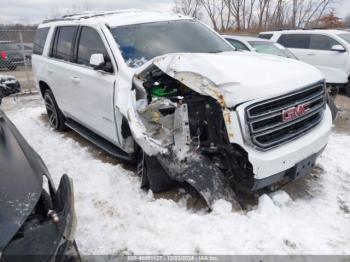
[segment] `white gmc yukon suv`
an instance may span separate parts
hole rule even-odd
[[[207,26],[190,18],[173,14],[156,13],[133,10],[104,12],[89,12],[44,22],[39,26],[35,41],[33,60],[33,69],[37,85],[44,99],[51,126],[60,132],[67,126],[116,157],[137,163],[137,171],[141,178],[142,187],[158,192],[173,186],[175,182],[185,182],[195,188],[211,207],[215,200],[222,198],[235,202],[237,192],[255,192],[273,185],[287,182],[308,174],[314,166],[317,157],[327,144],[332,124],[331,113],[326,101],[324,76],[315,68],[299,61],[259,54],[235,52],[228,42]]]

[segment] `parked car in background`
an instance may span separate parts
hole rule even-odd
[[[298,59],[291,51],[280,44],[272,41],[259,38],[245,36],[223,35],[224,38],[230,43],[239,51],[246,51],[259,53],[279,56],[294,59]],[[348,75],[342,70],[336,68],[315,65],[325,76],[330,96],[335,98],[338,93],[339,89],[348,83]]]
[[[25,63],[26,61],[27,65],[31,65],[31,58],[33,51],[33,44],[31,43],[24,43],[22,44],[20,43],[15,44],[17,45],[21,53],[22,53],[22,47],[23,45],[23,50],[25,58]]]
[[[337,70],[341,70],[348,76],[348,82],[345,86],[346,95],[350,96],[350,32],[339,30],[281,30],[283,31],[263,32],[258,35],[261,38],[269,39],[282,45],[288,48],[301,60],[312,65],[337,69]]]
[[[6,75],[0,75],[0,104],[1,106],[2,98],[17,93],[19,93],[21,89],[20,83],[19,82],[15,77]]]
[[[332,125],[332,116],[326,101],[327,92],[324,77],[316,68],[300,61],[245,52],[236,52],[233,47],[212,29],[200,22],[186,16],[137,10],[123,10],[107,12],[88,12],[47,21],[39,25],[36,36],[32,61],[37,86],[44,100],[51,125],[54,129],[63,131],[66,125],[114,156],[137,164],[137,172],[141,178],[141,186],[156,192],[165,191],[179,182],[187,183],[199,192],[210,208],[217,199],[226,199],[239,209],[236,193],[241,191],[253,193],[279,183],[288,182],[310,173],[318,156],[327,145]]]
[[[16,46],[12,46],[12,43],[8,41],[0,41],[0,69],[15,70],[17,66],[17,65],[13,59],[13,54],[12,52],[14,48],[18,49],[17,48]]]
[[[259,53],[275,55],[288,58],[297,59],[295,55],[293,53],[283,46],[279,44],[272,41],[262,39],[253,37],[245,36],[223,35],[223,37],[239,51],[244,51],[255,52]]]
[[[73,184],[65,174],[61,179],[58,189],[56,189],[48,170],[40,157],[26,141],[13,124],[7,117],[4,112],[0,110],[0,258],[0,262],[15,261],[70,261],[79,260],[79,254],[74,239],[76,220],[74,207]],[[19,83],[13,76],[0,76],[0,101],[7,96],[19,92]],[[44,181],[48,182],[44,186]]]
[[[16,69],[18,65],[22,65],[24,60],[23,61],[23,56],[19,47],[15,44],[9,41],[0,41],[0,68],[6,68],[10,70],[14,70]]]

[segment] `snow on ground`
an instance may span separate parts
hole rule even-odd
[[[320,174],[297,181],[294,185],[300,191],[295,195],[291,189],[289,193],[281,191],[269,196],[265,195],[259,199],[259,204],[249,211],[238,213],[231,212],[229,203],[218,200],[214,212],[187,210],[185,198],[177,202],[167,199],[155,199],[150,192],[145,192],[139,188],[140,181],[133,172],[124,169],[121,165],[103,162],[91,152],[91,146],[84,146],[72,137],[52,131],[43,117],[44,109],[40,103],[16,103],[6,112],[32,146],[43,157],[57,185],[61,174],[66,173],[74,180],[75,192],[75,204],[78,218],[77,241],[81,254],[216,254],[350,254],[350,135],[333,134],[329,145],[319,160]]]

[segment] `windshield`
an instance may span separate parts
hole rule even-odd
[[[140,66],[149,60],[157,56],[172,53],[216,53],[228,51],[234,51],[234,49],[221,38],[205,26],[196,21],[190,20],[179,20],[175,21],[157,22],[152,23],[140,24],[123,26],[119,26],[111,29],[114,38],[119,45],[122,55],[129,67],[136,67]]]
[[[339,34],[339,38],[340,36],[341,38],[349,43],[350,43],[350,33],[346,33],[342,34]]]
[[[287,49],[281,45],[277,43],[268,42],[264,41],[251,41],[249,42],[258,53],[268,54],[275,55],[283,57],[296,59],[295,55]]]

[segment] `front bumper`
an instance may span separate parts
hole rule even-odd
[[[299,178],[307,175],[310,174],[315,165],[317,157],[324,151],[322,149],[319,153],[315,154],[312,155],[300,162],[293,167],[287,170],[263,179],[254,179],[253,182],[252,187],[249,189],[252,191],[256,191],[278,183],[283,181],[287,182],[295,180]]]
[[[53,206],[55,211],[59,218],[58,222],[54,222],[52,219],[48,219],[32,226],[30,229],[24,231],[23,235],[16,235],[15,239],[12,240],[5,249],[0,260],[1,262],[10,261],[66,261],[73,255],[77,258],[74,260],[79,260],[79,254],[74,241],[74,236],[76,224],[76,219],[74,207],[73,187],[69,178],[65,174],[62,178],[58,189],[53,199],[54,201]],[[75,251],[72,255],[72,249]]]
[[[244,137],[244,131],[241,129],[240,120],[237,113],[233,112],[232,115],[232,122],[233,128],[236,132],[230,142],[238,144],[247,152],[249,161],[253,167],[254,179],[259,180],[267,179],[275,175],[282,174],[296,166],[297,164],[313,155],[318,154],[327,145],[331,131],[332,125],[332,115],[328,106],[327,106],[322,120],[320,124],[307,134],[279,147],[263,152],[257,150],[253,147],[245,142]],[[236,131],[240,129],[240,133]]]

